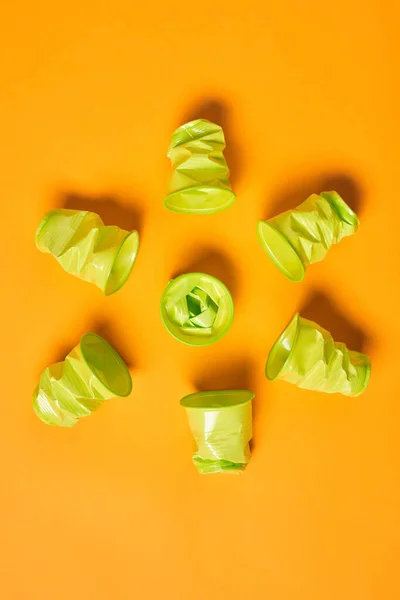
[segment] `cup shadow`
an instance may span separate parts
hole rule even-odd
[[[125,204],[117,196],[111,195],[90,196],[72,192],[74,193],[65,193],[62,197],[60,203],[63,208],[69,209],[90,211],[98,214],[102,219],[105,225],[115,225],[128,231],[135,230],[142,234],[144,214],[144,209],[136,199],[129,199],[129,205]]]
[[[90,326],[89,331],[95,333],[101,337],[106,341],[114,348],[124,361],[128,368],[131,369],[137,366],[137,360],[128,344],[125,343],[123,335],[112,325],[111,321],[101,316],[94,319]]]
[[[306,299],[303,305],[299,310],[300,316],[315,322],[330,332],[335,342],[344,342],[349,350],[364,352],[372,347],[373,340],[369,332],[362,329],[349,319],[340,308],[336,305],[334,301],[323,292],[319,290],[314,290]]]
[[[189,122],[196,119],[205,119],[221,126],[224,132],[226,144],[224,155],[230,171],[230,180],[233,190],[237,183],[241,177],[243,169],[243,159],[237,137],[233,131],[231,114],[232,110],[228,102],[219,98],[204,96],[187,109],[182,118],[182,124]]]
[[[64,342],[55,347],[47,364],[43,367],[42,371],[49,366],[56,363],[64,361],[67,356],[79,342],[82,336],[86,333],[95,333],[101,337],[113,347],[122,358],[129,369],[134,368],[137,364],[136,358],[133,355],[131,350],[123,340],[123,336],[114,328],[110,320],[100,316],[94,318],[85,331],[71,339],[70,343]]]
[[[273,194],[273,200],[265,206],[264,215],[263,219],[268,219],[273,217],[288,210],[294,209],[309,197],[313,193],[319,193],[323,191],[336,191],[358,216],[363,213],[364,205],[364,196],[361,184],[352,176],[346,173],[335,172],[337,173],[323,173],[316,176],[295,180],[290,180]]]
[[[233,296],[237,295],[238,287],[238,283],[237,272],[230,258],[218,249],[210,247],[211,248],[204,248],[198,251],[185,263],[184,262],[178,272],[174,272],[172,276],[173,279],[184,273],[203,273],[211,275],[215,277],[225,284]]]
[[[254,373],[254,366],[248,358],[239,358],[241,359],[215,360],[207,362],[206,368],[203,367],[194,378],[194,384],[198,391],[215,390],[225,390],[246,389],[254,391],[253,387]]]
[[[57,346],[52,354],[52,360],[46,364],[44,368],[56,363],[63,362],[67,356],[77,344],[79,340],[76,340],[76,343],[68,344],[65,342]]]

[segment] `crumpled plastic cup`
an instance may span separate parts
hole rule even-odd
[[[81,339],[79,343],[67,356],[63,362],[56,363],[46,368],[41,375],[39,383],[34,392],[33,399],[33,407],[36,414],[44,423],[64,427],[71,427],[77,423],[80,418],[88,416],[102,405],[104,401],[116,397],[126,397],[131,393],[132,385],[131,377],[127,367],[121,357],[103,338],[93,333],[87,333]]]
[[[231,189],[229,181],[229,169],[223,154],[225,143],[224,133],[221,127],[206,120],[198,119],[181,126],[173,134],[168,152],[168,156],[171,160],[173,170],[170,183],[169,193],[164,200],[164,206],[171,211],[187,214],[212,214],[229,208],[235,202],[235,195]]]
[[[139,244],[139,235],[137,231],[125,231],[116,226],[105,226],[102,220],[97,214],[92,212],[67,209],[56,209],[48,212],[40,223],[36,233],[36,246],[42,252],[52,254],[67,272],[83,280],[94,284],[102,290],[105,295],[110,295],[116,292],[124,285],[130,274],[137,256]]]
[[[303,318],[297,313],[283,332],[271,350],[267,360],[265,373],[269,380],[280,379],[296,385],[301,388],[329,393],[340,393],[347,396],[359,396],[366,388],[369,381],[371,369],[370,359],[366,355],[359,352],[348,350],[344,343],[335,342],[330,333],[316,323]]]
[[[200,474],[209,474],[222,472],[239,473],[244,470],[251,457],[249,443],[252,437],[252,401],[255,393],[245,390],[220,390],[218,391],[204,391],[188,395],[181,400],[181,404],[185,409],[196,447],[193,457],[193,461]]]
[[[161,300],[161,316],[165,327],[176,339],[186,344],[194,346],[205,346],[214,343],[227,333],[232,323],[234,315],[234,305],[232,297],[226,286],[216,278],[210,275],[202,273],[183,274],[168,283]]]
[[[297,282],[302,281],[305,275],[305,271],[309,265],[323,260],[333,244],[337,244],[345,237],[354,234],[359,226],[359,218],[344,201],[336,191],[330,191],[312,195],[304,202],[295,209],[287,211],[271,219],[259,221],[257,228],[259,240],[263,248],[275,264],[286,277],[292,281]]]

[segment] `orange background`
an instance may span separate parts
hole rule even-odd
[[[0,33],[1,67],[0,114],[1,134],[2,278],[0,585],[3,600],[100,600],[104,599],[261,600],[387,600],[399,598],[400,500],[400,407],[398,387],[399,291],[398,245],[400,210],[398,191],[399,89],[396,85],[400,57],[395,2],[359,0],[235,3],[224,0],[195,7],[187,2],[2,0]],[[134,385],[130,398],[110,400],[102,409],[69,431],[43,425],[31,410],[31,394],[43,369],[67,353],[88,329],[99,332],[117,348],[130,366]],[[142,242],[137,262],[124,289],[106,299],[98,289],[66,274],[54,259],[36,251],[34,232],[44,212],[57,205],[95,209],[109,223],[139,228]],[[273,341],[299,307],[352,348],[369,352],[374,369],[368,390],[359,398],[323,395],[264,379],[264,363]],[[255,230],[257,220],[303,201],[309,193],[335,187],[361,216],[361,230],[332,250],[325,261],[310,268],[303,284],[293,284],[284,278],[260,248]],[[173,129],[193,116],[214,119],[224,126],[233,185],[238,197],[233,209],[210,217],[188,217],[167,212],[161,205],[171,170],[165,155]],[[247,386],[255,392],[253,459],[243,476],[199,476],[191,462],[192,439],[179,398],[195,390]],[[217,275],[232,289],[237,313],[229,334],[210,348],[190,348],[178,343],[164,330],[159,315],[159,299],[170,276],[195,268]]]

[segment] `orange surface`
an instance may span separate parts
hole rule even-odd
[[[399,87],[398,13],[394,2],[357,0],[236,3],[224,0],[195,7],[187,2],[2,0],[0,46],[2,59],[0,97],[2,232],[2,337],[0,587],[3,600],[118,600],[122,599],[221,600],[397,600],[400,596],[398,565],[400,546],[400,405],[398,376],[399,310],[398,225],[400,218],[398,191]],[[36,251],[33,234],[44,212],[56,205],[96,209],[108,223],[139,226],[143,242],[131,279],[117,295],[104,299],[99,290],[65,274],[55,260]],[[86,330],[96,330],[113,343],[132,367],[132,397],[110,401],[98,412],[69,431],[43,425],[31,410],[31,395],[43,367],[64,356]],[[374,368],[368,392],[356,399],[302,391],[282,382],[268,383],[262,372],[271,344],[298,307],[330,328],[335,337],[370,354]],[[360,231],[334,248],[324,262],[309,269],[304,283],[292,284],[279,273],[259,246],[255,230],[257,219],[305,199],[308,193],[334,187],[360,212]],[[209,217],[188,217],[166,212],[161,205],[170,169],[165,155],[173,128],[193,116],[217,119],[225,128],[236,203],[228,212]],[[199,476],[191,463],[192,439],[179,399],[191,391],[225,386],[250,388],[256,392],[253,459],[243,476]],[[162,328],[158,301],[170,276],[196,267],[220,276],[234,294],[237,316],[228,335],[212,347],[200,349],[180,345]]]

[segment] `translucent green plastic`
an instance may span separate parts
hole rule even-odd
[[[258,235],[263,248],[283,274],[289,279],[296,282],[303,280],[306,268],[311,264],[322,261],[333,244],[337,244],[345,237],[355,233],[359,225],[358,217],[335,191],[313,194],[304,202],[294,210],[287,211],[267,221],[258,221]]]
[[[41,377],[33,396],[33,408],[38,417],[46,424],[64,427],[71,427],[77,423],[80,418],[87,416],[100,407],[104,401],[117,396],[126,397],[131,393],[132,381],[128,369],[120,356],[104,339],[93,333],[87,333],[81,338],[80,342],[68,355],[63,362],[56,363],[46,368]]]
[[[36,245],[40,251],[52,254],[67,272],[83,280],[94,284],[100,288],[106,296],[112,294],[121,288],[129,276],[137,255],[139,244],[139,235],[137,231],[128,232],[116,226],[105,226],[101,218],[93,212],[64,209],[56,209],[48,212],[40,223],[36,233]]]
[[[271,380],[280,379],[296,385],[301,388],[329,393],[340,393],[347,396],[358,396],[366,389],[370,376],[371,366],[369,358],[362,353],[348,350],[345,344],[334,341],[330,333],[315,323],[303,318],[297,313],[274,345],[269,354],[266,366],[266,377]]]
[[[171,160],[173,170],[168,195],[164,200],[164,206],[173,211],[188,214],[212,214],[229,208],[235,202],[235,195],[232,191],[229,182],[229,170],[223,152],[225,145],[224,133],[221,127],[206,120],[199,119],[190,122],[178,128],[173,135],[168,152],[168,156]]]
[[[181,400],[181,405],[185,408],[190,426],[196,445],[196,450],[193,456],[193,461],[199,472],[203,474],[208,474],[222,472],[239,473],[244,470],[251,457],[249,443],[252,437],[252,400],[254,396],[253,392],[245,390],[221,390],[200,392],[188,395]]]
[[[234,305],[230,292],[223,283],[210,275],[199,273],[191,273],[179,276],[168,284],[161,299],[161,316],[166,329],[178,340],[189,345],[198,346],[210,345],[226,334],[232,323],[234,314]]]

